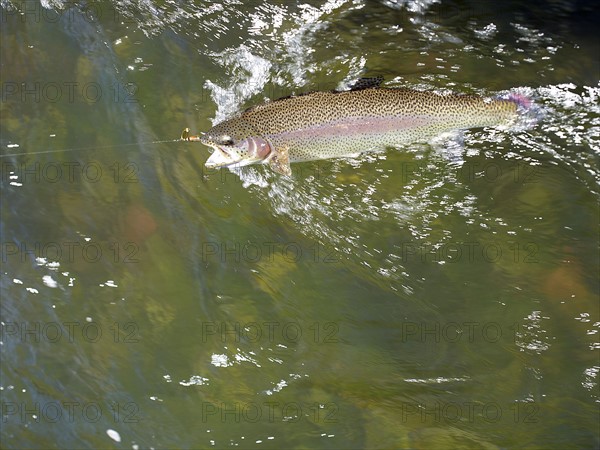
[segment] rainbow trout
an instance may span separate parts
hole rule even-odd
[[[347,91],[316,92],[283,98],[253,107],[232,118],[217,124],[197,140],[215,149],[205,164],[209,168],[236,167],[259,163],[268,164],[276,172],[287,175],[291,174],[290,163],[294,162],[353,156],[364,151],[417,142],[426,142],[445,132],[476,127],[509,125],[517,118],[517,108],[522,105],[517,95],[505,100],[466,95],[443,95],[429,92],[379,87],[381,79],[360,79],[357,86]]]

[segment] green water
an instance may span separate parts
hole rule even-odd
[[[599,47],[593,11],[569,2],[544,5],[350,1],[323,2],[123,3],[92,2],[81,8],[69,3],[2,2],[1,26],[2,268],[0,273],[2,448],[592,448],[600,446],[598,231],[600,183]],[[198,133],[243,108],[271,98],[318,89],[339,88],[361,76],[383,75],[390,86],[491,95],[514,89],[534,99],[539,109],[537,124],[512,131],[474,130],[436,146],[417,145],[348,159],[295,164],[289,180],[255,165],[234,173],[203,168],[209,150],[198,143],[160,142],[177,138],[185,126]]]

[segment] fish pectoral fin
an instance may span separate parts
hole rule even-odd
[[[287,176],[291,176],[292,173],[291,170],[289,158],[289,151],[287,147],[282,148],[277,150],[277,151],[269,160],[269,164],[272,170],[280,174]]]

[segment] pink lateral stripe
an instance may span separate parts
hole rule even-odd
[[[413,116],[411,117],[352,117],[299,129],[275,134],[273,135],[283,138],[292,139],[296,137],[305,137],[309,135],[313,137],[321,137],[338,136],[342,135],[349,136],[360,134],[378,134],[398,130],[415,128],[432,124],[441,119],[429,116]]]

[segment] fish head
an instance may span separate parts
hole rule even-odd
[[[253,133],[251,127],[245,126],[240,119],[232,119],[217,125],[210,130],[200,138],[202,143],[215,149],[204,165],[210,168],[233,167],[240,167],[252,164],[267,162],[273,148],[267,139]]]

